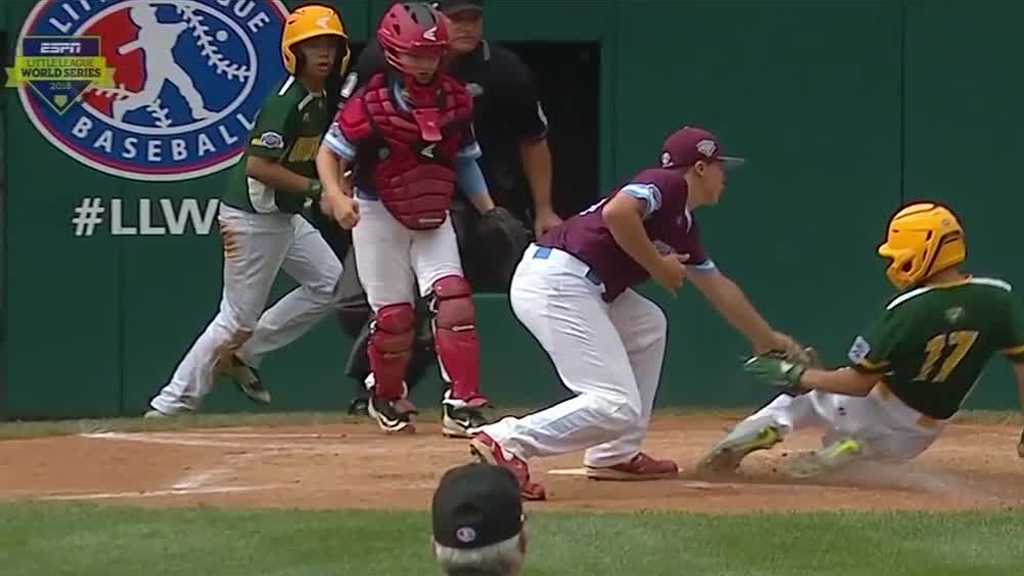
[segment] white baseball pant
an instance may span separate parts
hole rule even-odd
[[[202,400],[213,388],[215,365],[221,356],[233,352],[248,365],[258,368],[263,354],[287,345],[301,336],[337,304],[342,266],[318,231],[299,215],[281,213],[259,214],[236,209],[221,203],[219,211],[219,222],[225,250],[222,297],[219,312],[192,346],[173,374],[170,381],[151,402],[152,408],[167,414],[198,410]],[[283,268],[299,285],[264,312],[265,305],[278,271]]]
[[[576,394],[574,398],[522,418],[508,417],[481,429],[508,451],[522,458],[553,455],[585,449],[584,464],[597,467],[612,466],[629,461],[639,452],[647,430],[659,382],[666,342],[667,319],[659,306],[632,290],[626,291],[609,304],[602,299],[603,285],[588,277],[589,266],[564,251],[531,245],[526,251],[513,277],[510,294],[513,311],[549,354],[564,385]]]
[[[435,282],[447,276],[464,276],[456,237],[450,216],[440,227],[427,230],[412,230],[406,227],[393,216],[381,201],[357,195],[361,221],[352,231],[353,248],[360,279],[368,301],[374,313],[386,306],[405,303],[415,306],[416,285],[419,285],[419,296],[424,297],[431,293]],[[437,355],[442,378],[446,383],[450,381],[442,359]],[[368,388],[373,385],[372,373],[366,383]]]
[[[823,447],[843,438],[853,438],[860,443],[865,456],[870,458],[904,460],[912,459],[929,447],[945,428],[946,422],[928,417],[903,403],[883,383],[879,383],[866,397],[858,397],[815,391],[796,397],[781,395],[742,422],[738,426],[762,426],[767,422],[774,424],[783,435],[798,429],[814,426],[824,427]]]
[[[457,241],[450,217],[438,228],[426,230],[411,230],[398,221],[380,201],[357,196],[360,213],[360,223],[352,229],[352,238],[358,272],[369,303],[374,312],[385,306],[403,303],[414,304],[416,295],[415,287],[418,282],[420,296],[429,295],[436,280],[452,275],[463,276]]]

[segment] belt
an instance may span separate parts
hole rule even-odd
[[[579,274],[596,286],[602,286],[603,282],[600,277],[591,267],[568,252],[558,249],[534,244],[529,248],[533,250],[532,259],[538,259],[543,260],[554,259],[558,261],[569,270]]]

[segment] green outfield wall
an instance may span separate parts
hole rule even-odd
[[[600,46],[598,177],[605,190],[656,159],[662,138],[684,122],[717,131],[728,149],[750,159],[742,171],[731,174],[722,205],[698,212],[707,248],[721,268],[740,283],[773,324],[820,348],[829,362],[840,362],[852,337],[879,311],[890,291],[875,253],[889,215],[904,200],[931,198],[952,204],[967,226],[973,272],[998,275],[1024,287],[1024,268],[1018,254],[1024,234],[1018,222],[1024,206],[1016,172],[1024,149],[1024,79],[1019,62],[1024,42],[1016,27],[1024,18],[1024,4],[1000,2],[557,0],[488,0],[487,36],[500,42],[589,42]],[[16,89],[8,88],[2,97],[4,270],[0,418],[107,416],[139,414],[216,310],[221,288],[221,250],[212,213],[227,180],[226,170],[186,180],[143,182],[85,165],[54,145],[32,121]],[[690,288],[673,300],[646,286],[670,317],[670,340],[659,405],[757,405],[769,396],[740,375],[737,361],[748,349]],[[485,389],[500,405],[550,403],[565,395],[544,353],[514,318],[504,295],[477,296]],[[349,342],[329,319],[302,340],[267,358],[263,372],[279,410],[339,409],[347,404],[352,385],[340,374]],[[1017,404],[1009,369],[999,364],[987,373],[969,403],[972,407],[1011,408]],[[0,25],[6,34],[6,66],[12,66],[33,0],[6,0],[0,4]],[[388,2],[336,0],[354,40],[364,41]],[[222,385],[209,397],[208,409],[228,411],[252,408],[232,386]],[[104,207],[103,221],[89,230],[71,221],[90,198]],[[188,0],[199,12],[245,8],[245,0]],[[68,29],[76,2],[53,2],[36,13],[65,18]],[[416,393],[424,404],[439,391],[435,378]],[[256,0],[253,14],[273,8],[267,0]],[[118,2],[91,0],[108,12],[107,18]],[[275,288],[275,298],[292,286],[284,277]],[[221,55],[232,55],[227,39]]]

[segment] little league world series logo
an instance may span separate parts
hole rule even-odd
[[[126,178],[149,181],[181,180],[214,173],[238,161],[264,98],[283,81],[285,74],[280,55],[280,41],[287,10],[279,0],[40,0],[29,15],[21,31],[14,66],[8,69],[8,86],[17,87],[25,112],[42,135],[69,156],[95,169]]]

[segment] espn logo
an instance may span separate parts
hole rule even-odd
[[[82,43],[78,42],[42,42],[40,45],[40,55],[74,55],[81,54],[82,50]]]

